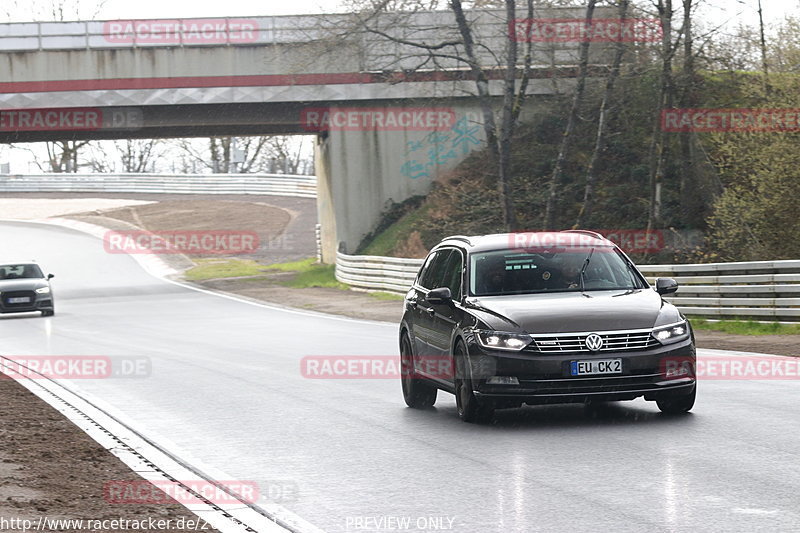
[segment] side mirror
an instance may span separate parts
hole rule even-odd
[[[447,287],[441,287],[432,290],[428,292],[426,299],[430,304],[435,305],[439,305],[446,304],[452,301],[452,297],[450,289]]]
[[[48,280],[53,278],[55,277],[54,274],[51,273],[47,275],[47,278]]]
[[[676,292],[678,288],[678,283],[674,279],[670,278],[658,278],[656,281],[656,292],[662,295],[670,294]]]

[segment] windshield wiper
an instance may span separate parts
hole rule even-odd
[[[581,292],[584,292],[584,282],[585,272],[590,262],[592,256],[596,248],[592,248],[589,253],[583,264],[582,268],[580,272],[580,288]]]

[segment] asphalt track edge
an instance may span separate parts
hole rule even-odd
[[[176,482],[190,492],[192,491],[180,481],[193,480],[213,484],[235,498],[232,493],[214,480],[229,480],[233,478],[196,460],[188,461],[178,458],[187,454],[176,453],[175,445],[146,437],[133,427],[134,423],[119,413],[111,414],[112,408],[82,391],[74,391],[63,384],[48,378],[34,379],[9,376],[33,394],[58,411],[95,441],[143,478],[151,481]],[[320,529],[305,521],[279,505],[240,501],[239,505],[215,503],[207,500],[203,503],[179,503],[222,533],[256,532],[261,533],[322,533]]]

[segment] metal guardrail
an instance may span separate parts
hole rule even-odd
[[[335,275],[337,280],[358,289],[371,290],[379,290],[400,293],[404,293],[410,288],[423,261],[422,259],[411,259],[376,256],[354,256],[337,253]]]
[[[769,319],[779,321],[800,321],[800,261],[796,260],[744,262],[674,265],[649,265],[639,267],[652,283],[655,277],[673,277],[680,285],[678,292],[665,298],[688,315],[719,319]]]
[[[244,194],[275,195],[312,198],[316,198],[316,177],[299,175],[244,174],[85,174],[66,174],[0,175],[0,192],[95,192],[140,193],[201,194]]]
[[[646,265],[638,267],[653,284],[656,277],[673,277],[680,285],[678,293],[665,298],[687,315],[715,319],[746,319],[786,321],[800,321],[800,260],[673,265]],[[373,256],[356,256],[337,253],[336,278],[341,282],[363,290],[379,290],[404,294],[411,286],[422,263],[423,259],[409,259]]]

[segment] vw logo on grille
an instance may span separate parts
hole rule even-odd
[[[594,351],[599,351],[603,346],[603,340],[601,336],[595,333],[592,333],[587,336],[585,340],[585,345],[589,350]]]

